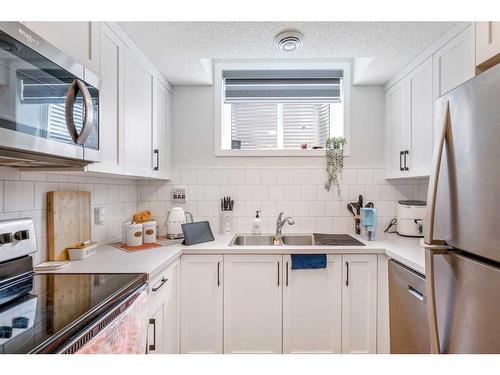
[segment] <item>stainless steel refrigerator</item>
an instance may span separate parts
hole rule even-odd
[[[500,353],[500,65],[488,70],[441,97],[436,102],[436,141],[433,158],[433,168],[429,184],[427,212],[427,226],[424,241],[426,245],[426,276],[427,310],[431,339],[431,345],[433,353]]]

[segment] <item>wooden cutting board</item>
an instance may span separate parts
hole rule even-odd
[[[91,240],[90,192],[47,192],[47,223],[48,251],[48,260],[69,260],[67,248],[73,246],[78,243]]]

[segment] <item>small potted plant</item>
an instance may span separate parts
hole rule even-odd
[[[343,137],[334,137],[327,139],[325,146],[326,146],[326,175],[327,179],[325,184],[325,188],[328,192],[334,184],[337,188],[337,190],[339,197],[341,193],[339,181],[338,177],[342,173],[343,167],[344,157],[343,150],[347,140]]]

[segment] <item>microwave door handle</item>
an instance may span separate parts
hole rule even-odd
[[[75,79],[70,86],[67,93],[66,98],[65,111],[66,123],[68,131],[73,140],[76,144],[83,145],[86,141],[91,132],[94,120],[94,114],[91,95],[86,85],[81,80]],[[81,131],[78,133],[74,123],[74,103],[76,99],[76,95],[80,90],[83,100],[83,105],[84,119]]]

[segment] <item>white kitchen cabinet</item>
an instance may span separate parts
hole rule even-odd
[[[343,254],[342,299],[342,353],[377,353],[377,255],[369,254]]]
[[[475,47],[476,51],[475,58],[476,59],[475,64],[481,70],[487,69],[500,61],[500,22],[475,22]]]
[[[30,22],[24,22],[25,26],[32,30],[53,45],[67,54],[75,60],[87,68],[95,74],[99,75],[99,32],[100,22]]]
[[[224,353],[282,353],[282,255],[224,255]]]
[[[428,59],[410,72],[407,79],[408,91],[407,103],[410,139],[410,148],[406,150],[406,172],[413,177],[418,176],[426,176],[430,175],[430,171],[433,149],[433,109],[434,105],[433,90],[433,76],[432,57]]]
[[[433,55],[434,93],[434,98],[438,98],[459,85],[471,78],[475,76],[475,34],[474,25],[470,25],[462,31]]]
[[[170,149],[171,130],[170,107],[170,94],[168,89],[160,80],[156,79],[154,87],[155,96],[154,97],[154,114],[153,139],[153,163],[154,177],[162,179],[170,178],[171,147]]]
[[[223,353],[223,285],[224,281],[223,272],[223,255],[183,255],[181,259],[181,353]]]
[[[124,163],[125,173],[143,177],[153,177],[153,157],[152,140],[153,118],[153,76],[148,68],[142,65],[140,60],[136,57],[134,51],[127,49],[124,55],[124,136],[123,144],[124,146]]]
[[[119,38],[106,24],[102,23],[100,27],[101,34],[100,41],[100,86],[99,90],[100,128],[99,140],[100,162],[88,165],[87,170],[93,172],[118,173],[123,171],[123,85],[124,44]]]
[[[342,271],[342,255],[327,255],[327,268],[320,269],[291,270],[291,255],[283,255],[284,269],[283,296],[283,353],[341,353]]]
[[[407,116],[408,111],[407,104],[407,79],[402,79],[386,92],[386,138],[387,140],[386,157],[388,178],[399,178],[404,177],[406,172],[404,168],[404,152],[409,149],[410,139],[410,133],[408,125]]]
[[[180,311],[180,285],[179,281],[180,271],[180,262],[176,261],[170,266],[151,281],[150,286],[150,298],[149,307],[150,311],[148,341],[148,353],[153,354],[175,354],[179,353]]]
[[[414,69],[386,92],[386,110],[387,136],[388,140],[386,154],[388,178],[420,177],[429,175],[433,148],[433,71],[432,58],[430,57]]]

